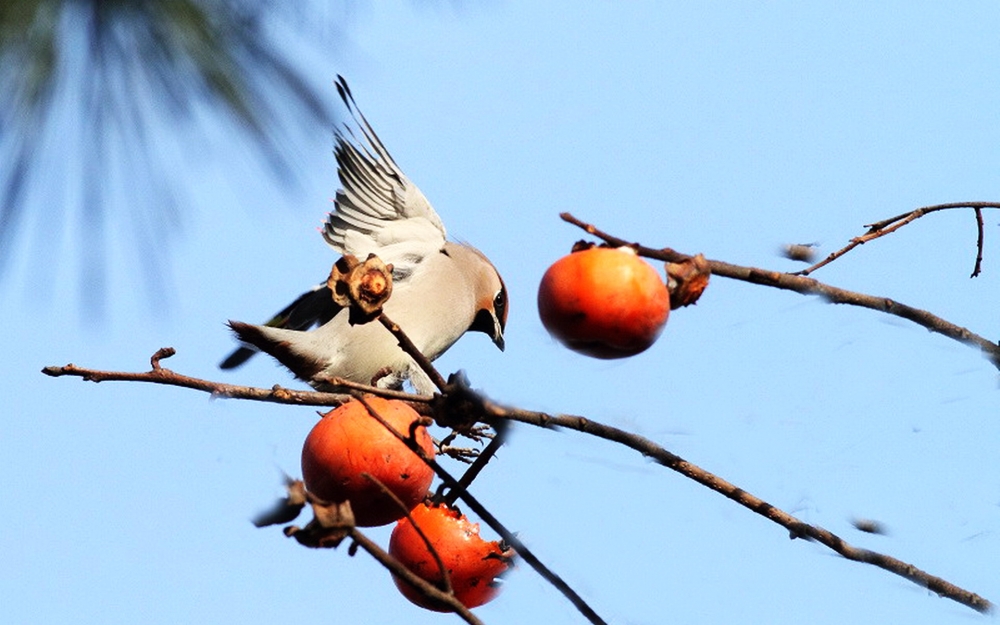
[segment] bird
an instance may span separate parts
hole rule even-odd
[[[340,186],[321,232],[327,244],[341,255],[353,255],[362,259],[373,253],[392,267],[393,290],[383,309],[387,317],[400,327],[423,355],[434,361],[467,332],[483,332],[503,352],[509,299],[503,280],[492,262],[479,250],[467,244],[449,240],[442,221],[420,189],[405,176],[357,106],[346,80],[340,75],[334,84],[351,118],[335,130],[335,155]],[[223,370],[238,367],[259,350],[271,355],[295,375],[318,390],[333,390],[328,380],[335,377],[382,388],[401,389],[407,379],[416,392],[430,395],[435,389],[431,379],[399,345],[390,332],[379,323],[350,324],[347,312],[333,302],[332,293],[325,281],[308,290],[262,326],[229,320],[228,325],[243,344],[219,365]]]

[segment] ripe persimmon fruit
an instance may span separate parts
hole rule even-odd
[[[434,473],[418,456],[371,415],[361,402],[353,399],[323,416],[307,436],[302,452],[302,472],[307,490],[321,499],[331,502],[350,501],[357,526],[377,526],[389,524],[406,515],[405,511],[362,473],[367,473],[383,484],[410,508],[423,500],[428,492]],[[372,396],[365,399],[383,419],[404,436],[409,436],[412,428],[418,444],[429,457],[435,456],[431,437],[424,426],[411,427],[419,418],[418,413],[405,403]]]
[[[628,247],[613,248],[591,247],[568,255],[556,261],[544,274],[538,291],[538,306],[542,323],[551,334],[570,349],[593,357],[607,359],[632,356],[645,350],[655,342],[666,323],[670,312],[670,296],[663,280],[655,269]]]
[[[390,537],[389,553],[413,573],[440,588],[443,580],[440,566],[415,528],[414,523],[422,530],[447,569],[453,594],[467,608],[477,607],[492,600],[501,591],[497,577],[508,570],[514,551],[497,541],[489,542],[480,537],[478,524],[472,522],[458,511],[445,505],[430,505],[423,503],[411,510],[412,523],[407,517],[399,520]],[[394,576],[394,580],[401,593],[412,602],[427,609],[437,611],[450,611],[446,606],[429,598],[407,582]]]

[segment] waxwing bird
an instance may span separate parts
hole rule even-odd
[[[335,154],[341,186],[334,199],[335,208],[322,229],[324,239],[338,254],[351,254],[363,260],[372,252],[392,266],[393,292],[384,307],[385,314],[402,328],[422,354],[433,360],[442,354],[467,331],[482,331],[503,351],[507,308],[507,291],[494,265],[478,250],[465,244],[448,241],[441,220],[421,191],[403,174],[357,106],[344,78],[338,76],[337,89],[354,123],[336,131]],[[300,378],[320,390],[329,388],[325,381],[333,376],[386,388],[399,388],[407,378],[419,393],[433,393],[433,383],[398,345],[394,337],[379,323],[350,325],[347,310],[339,311],[325,282],[305,293],[262,326],[233,321],[228,323],[244,346],[233,352],[220,366],[225,369],[237,367],[259,350],[270,354]]]

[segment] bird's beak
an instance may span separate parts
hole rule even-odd
[[[485,309],[480,309],[469,329],[471,331],[478,331],[487,334],[498,348],[503,351],[505,346],[505,342],[503,334],[504,330],[502,323],[493,312]]]

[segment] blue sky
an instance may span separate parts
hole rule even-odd
[[[995,601],[1000,600],[1000,469],[997,370],[978,353],[900,319],[716,277],[697,307],[674,312],[660,341],[640,357],[614,362],[591,360],[564,350],[542,329],[533,303],[540,276],[582,233],[557,219],[566,210],[626,239],[780,271],[800,268],[776,253],[781,244],[817,242],[826,254],[864,230],[862,225],[924,205],[963,200],[999,200],[1000,15],[992,3],[509,3],[426,7],[393,1],[350,11],[348,40],[314,46],[284,27],[281,36],[334,107],[336,73],[346,76],[362,109],[398,162],[436,207],[452,237],[473,243],[495,260],[512,294],[506,353],[480,335],[466,337],[437,363],[444,373],[465,369],[475,386],[497,400],[527,408],[580,414],[643,434],[766,500],[861,546],[888,553]],[[301,443],[316,417],[313,410],[216,399],[180,388],[44,378],[41,366],[70,363],[107,369],[144,370],[153,351],[168,344],[179,353],[164,364],[189,375],[260,386],[297,383],[263,357],[233,374],[215,369],[232,344],[225,319],[262,320],[325,274],[334,258],[316,231],[337,188],[330,128],[303,128],[297,158],[304,184],[290,191],[263,177],[241,143],[216,132],[223,147],[215,153],[178,154],[165,127],[163,148],[190,205],[167,260],[174,285],[151,303],[126,244],[113,244],[106,321],[95,325],[79,312],[73,237],[45,240],[44,223],[32,235],[48,249],[40,258],[27,242],[0,288],[2,321],[10,331],[0,358],[8,394],[0,432],[1,484],[7,507],[0,528],[0,588],[6,623],[401,622],[458,622],[409,605],[374,561],[340,551],[309,551],[247,519],[281,492],[281,471],[297,475]],[[611,622],[944,623],[987,619],[881,570],[845,561],[630,451],[580,434],[519,427],[474,487],[478,497]],[[990,338],[999,336],[995,308],[1000,262],[996,212],[987,212],[984,275],[970,281],[977,232],[971,211],[931,215],[818,271],[818,280],[926,308]],[[509,577],[500,599],[476,611],[486,623],[582,623],[566,601],[523,565]],[[853,517],[878,519],[890,532],[882,537],[852,529]],[[389,529],[370,532],[386,544]]]

